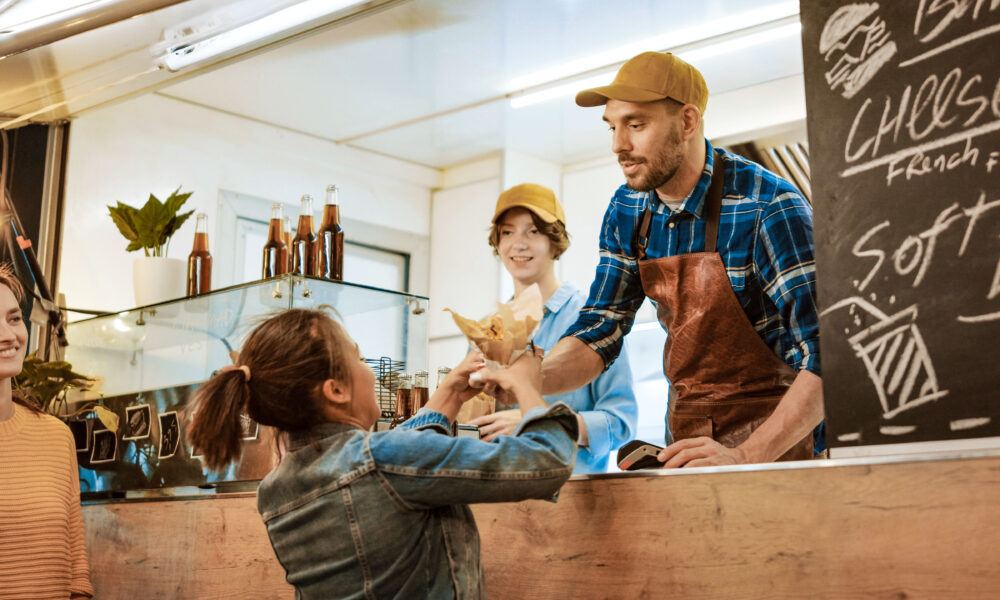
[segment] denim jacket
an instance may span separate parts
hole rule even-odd
[[[450,424],[444,415],[425,408],[395,430],[371,433],[343,424],[325,423],[304,434],[290,434],[289,451],[278,467],[264,478],[258,490],[258,505],[273,548],[299,598],[484,598],[485,594],[478,532],[468,503],[514,501],[533,498],[550,500],[571,474],[576,449],[577,423],[574,413],[563,404],[529,410],[514,435],[493,443],[450,435]]]

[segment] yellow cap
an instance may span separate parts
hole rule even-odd
[[[693,104],[703,115],[707,106],[708,90],[704,79],[700,72],[691,65],[669,53],[645,52],[630,59],[620,68],[612,84],[585,90],[578,93],[575,98],[577,105],[587,107],[603,105],[610,99],[632,102],[649,102],[670,98],[684,104]]]
[[[565,215],[563,207],[556,197],[553,191],[547,187],[531,183],[525,183],[513,187],[501,193],[497,201],[495,213],[492,220],[493,224],[506,211],[512,208],[521,207],[529,210],[540,217],[544,222],[551,223],[558,221],[565,225]]]

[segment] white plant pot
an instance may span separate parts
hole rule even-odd
[[[136,259],[133,264],[133,283],[136,306],[143,306],[180,298],[184,296],[186,287],[186,263],[181,259],[161,257],[141,257]]]

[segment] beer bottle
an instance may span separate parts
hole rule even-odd
[[[396,392],[396,401],[394,417],[390,425],[391,429],[406,421],[413,414],[412,405],[412,398],[411,394],[412,390],[411,376],[403,374],[400,378],[400,382]]]
[[[452,369],[449,367],[444,366],[439,368],[437,372],[437,379],[436,383],[435,390],[440,387]]]
[[[429,375],[427,371],[416,371],[414,375],[414,381],[411,395],[412,413],[415,414],[429,401],[428,384],[428,377]]]
[[[186,296],[192,296],[197,294],[209,292],[211,288],[212,257],[209,251],[207,224],[207,215],[199,212],[196,217],[196,225],[193,248],[188,258],[186,292]]]
[[[312,275],[314,271],[314,249],[316,237],[313,232],[313,202],[312,195],[302,195],[299,218],[295,236],[292,241],[292,265],[291,272],[302,275]]]
[[[292,248],[293,235],[290,228],[290,217],[287,215],[283,215],[283,239],[286,245],[289,250]],[[288,261],[287,262],[287,271],[291,271],[292,267],[292,253],[289,251],[287,254]]]
[[[435,389],[435,393],[439,387],[440,388],[444,381],[450,373],[452,369],[446,366],[444,367],[439,367],[437,374],[437,379]],[[452,436],[457,436],[458,427],[457,418],[457,414],[456,417],[451,424]]]
[[[284,274],[288,271],[288,249],[283,239],[282,230],[282,205],[274,202],[271,207],[271,215],[269,225],[268,238],[263,249],[263,257],[262,278],[275,277]]]
[[[326,202],[324,206],[321,226],[317,234],[315,268],[315,274],[320,277],[337,281],[343,281],[343,250],[344,234],[340,222],[338,198],[338,189],[334,184],[326,187]]]

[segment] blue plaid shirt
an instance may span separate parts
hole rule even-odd
[[[635,314],[645,296],[641,286],[635,240],[640,218],[646,205],[653,211],[646,258],[656,258],[703,251],[705,240],[705,202],[716,156],[721,156],[725,164],[725,177],[717,245],[735,294],[754,329],[775,354],[796,370],[805,369],[820,376],[818,320],[811,207],[792,184],[747,159],[718,148],[717,155],[706,139],[706,162],[699,182],[675,212],[661,202],[655,192],[636,192],[624,185],[617,190],[606,211],[601,233],[599,262],[588,299],[577,320],[563,335],[579,337],[601,356],[606,366],[613,362],[621,350],[624,336],[631,330]]]

